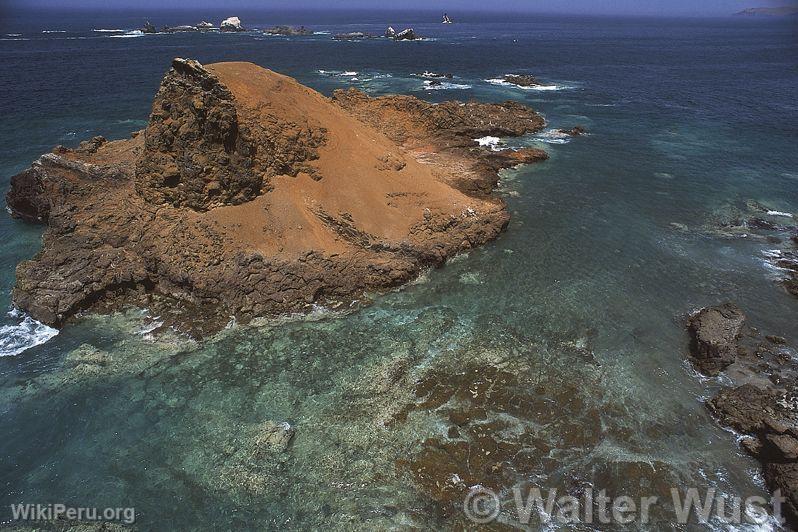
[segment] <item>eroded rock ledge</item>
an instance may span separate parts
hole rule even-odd
[[[706,403],[708,408],[721,424],[743,434],[742,447],[761,462],[766,483],[771,491],[779,490],[786,500],[782,508],[782,516],[793,529],[798,525],[798,367],[795,350],[782,337],[762,334],[757,329],[746,324],[746,318],[742,310],[732,302],[702,309],[691,316],[687,322],[691,338],[691,357],[698,371],[714,376],[722,372],[733,382],[733,386],[724,388]]]
[[[490,195],[499,169],[546,158],[545,151],[530,149],[497,153],[478,146],[472,139],[486,135],[521,135],[541,129],[544,120],[532,110],[517,103],[490,104],[449,102],[435,105],[407,96],[372,98],[357,92],[337,93],[331,100],[287,77],[248,63],[223,63],[204,66],[195,61],[176,59],[156,95],[148,127],[127,140],[109,142],[99,136],[73,150],[59,147],[35,161],[30,168],[14,177],[6,200],[13,215],[28,221],[47,223],[41,252],[18,266],[13,298],[16,305],[44,323],[58,326],[82,310],[106,310],[126,304],[149,306],[171,323],[200,334],[218,330],[233,317],[239,320],[305,310],[310,304],[349,305],[363,297],[364,291],[388,289],[411,280],[425,267],[441,265],[450,255],[497,238],[510,218],[502,201]]]

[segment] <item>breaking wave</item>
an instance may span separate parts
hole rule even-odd
[[[522,86],[509,82],[502,78],[492,78],[489,79],[482,80],[493,85],[508,87],[524,90],[541,91],[555,91],[568,89],[568,86],[552,84],[548,85]]]
[[[488,147],[493,151],[500,151],[504,148],[500,147],[502,142],[499,137],[489,136],[478,138],[473,140],[479,144],[479,146]]]
[[[18,325],[5,325],[0,328],[0,357],[13,356],[17,355],[33,347],[43,344],[58,334],[58,330],[43,324],[17,310],[13,310],[8,314],[13,318],[23,318]]]
[[[424,90],[460,90],[471,89],[473,86],[466,84],[461,84],[445,82],[436,82],[433,80],[429,80],[424,82]]]
[[[555,129],[550,129],[537,134],[536,134],[534,138],[539,141],[550,144],[565,144],[571,141],[571,136]]]
[[[146,35],[140,30],[131,30],[133,31],[129,31],[122,34],[111,35],[108,37],[113,38],[131,38],[140,37],[144,35]]]

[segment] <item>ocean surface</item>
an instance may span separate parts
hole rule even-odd
[[[446,408],[475,408],[481,375],[502,370],[520,381],[480,405],[484,420],[511,442],[522,431],[535,440],[504,459],[501,481],[575,493],[586,486],[635,497],[660,493],[668,486],[712,488],[729,497],[765,494],[757,463],[739,451],[736,434],[718,428],[702,404],[724,381],[699,378],[686,362],[685,315],[702,306],[735,300],[758,328],[798,344],[798,300],[784,291],[765,253],[787,242],[724,232],[723,221],[756,209],[798,215],[798,43],[795,20],[590,18],[449,13],[456,23],[442,26],[438,13],[297,12],[5,13],[0,16],[0,186],[57,143],[72,146],[96,134],[120,139],[145,126],[152,97],[173,56],[203,61],[250,61],[286,74],[326,94],[337,88],[358,87],[372,94],[406,93],[427,99],[519,100],[545,115],[547,130],[506,144],[545,147],[549,161],[503,173],[499,192],[508,202],[513,221],[498,240],[425,275],[404,290],[373,296],[373,304],[346,315],[319,307],[311,315],[230,328],[201,343],[172,332],[152,334],[159,320],[144,309],[108,316],[87,316],[58,332],[35,322],[10,307],[15,265],[38,252],[42,229],[0,214],[0,524],[11,519],[9,505],[20,502],[105,508],[136,507],[136,526],[141,530],[455,528],[469,522],[418,471],[451,466],[451,483],[481,471],[469,461],[447,463],[452,424]],[[158,26],[220,20],[238,14],[247,28],[302,23],[316,33],[302,37],[269,37],[259,32],[143,35],[134,31],[149,19]],[[332,34],[349,31],[383,33],[386,26],[411,27],[427,38],[419,42],[333,41]],[[290,424],[297,432],[286,452],[264,452],[257,432],[265,421]],[[496,81],[509,72],[533,74],[546,86],[528,91]],[[443,390],[444,406],[419,404],[429,383]],[[415,75],[427,71],[454,74],[443,85],[431,86]],[[741,529],[715,517],[687,529]],[[553,130],[584,125],[590,134],[570,139]],[[769,215],[775,223],[796,224],[789,216]]]

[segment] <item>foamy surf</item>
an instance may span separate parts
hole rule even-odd
[[[473,139],[478,145],[484,147],[488,147],[494,151],[500,151],[503,149],[500,147],[501,141],[500,137],[489,136]]]
[[[550,144],[565,144],[571,141],[571,136],[555,129],[550,129],[537,134],[534,138],[537,139],[536,140]]]
[[[126,32],[122,34],[119,34],[109,35],[110,38],[131,38],[140,37],[146,34],[139,30],[134,30],[132,31]]]
[[[437,82],[430,80],[424,82],[424,90],[462,90],[471,89],[473,86],[466,84],[461,84],[445,82]]]
[[[5,325],[0,328],[0,357],[15,356],[33,347],[43,344],[58,334],[58,330],[43,324],[24,314],[16,310],[12,310],[8,315],[13,318],[22,318],[21,322],[16,325]]]
[[[358,75],[358,72],[354,71],[325,70],[318,69],[317,72],[322,75],[326,76],[337,77],[354,77]]]
[[[508,82],[502,78],[492,78],[482,80],[493,85],[505,87],[509,87],[523,90],[542,91],[553,91],[564,90],[570,87],[554,84],[546,85],[522,86]]]
[[[786,212],[772,210],[768,210],[770,211],[767,211],[767,215],[780,217],[784,217],[793,218],[793,214]]]
[[[119,29],[94,29],[91,31],[101,33],[122,33],[126,31],[127,30]]]

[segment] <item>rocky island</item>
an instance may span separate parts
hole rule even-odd
[[[6,200],[14,217],[47,224],[41,252],[18,266],[13,303],[43,323],[58,326],[82,311],[104,311],[127,305],[145,306],[159,312],[168,323],[199,335],[217,331],[232,319],[245,322],[255,317],[305,311],[315,303],[343,309],[364,299],[367,291],[390,289],[414,279],[424,268],[442,265],[447,258],[498,237],[510,218],[502,200],[491,195],[499,169],[547,158],[539,149],[491,151],[473,140],[484,135],[516,136],[540,130],[545,122],[535,111],[513,101],[499,104],[447,102],[435,105],[409,96],[370,97],[356,90],[338,91],[329,99],[290,78],[249,63],[221,63],[204,66],[193,60],[175,59],[156,94],[147,128],[126,140],[108,141],[98,136],[73,149],[58,146],[13,178]]]

